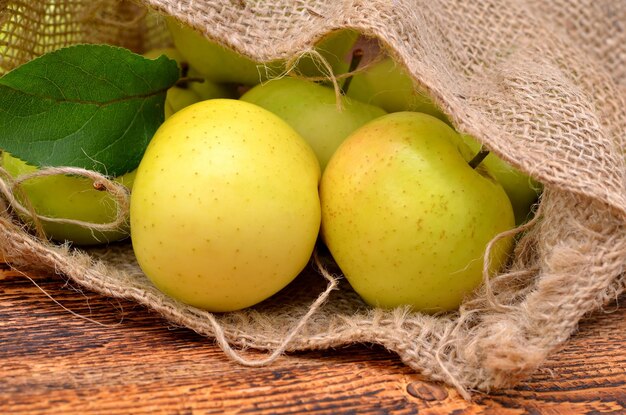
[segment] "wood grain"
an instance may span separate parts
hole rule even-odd
[[[465,402],[453,389],[427,380],[407,367],[394,355],[377,346],[361,345],[331,351],[288,354],[269,367],[257,368],[242,367],[227,360],[219,349],[208,340],[186,329],[170,327],[158,316],[133,303],[114,300],[78,290],[57,277],[31,275],[32,281],[15,272],[0,268],[0,414],[209,414],[213,413],[330,414],[613,414],[626,414],[626,307],[615,308],[609,316],[599,313],[582,322],[579,333],[539,371],[530,379],[515,389],[474,395],[474,402]]]

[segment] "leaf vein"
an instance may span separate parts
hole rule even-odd
[[[127,96],[125,91],[121,88],[115,84],[110,81],[109,79],[101,77],[95,74],[88,71],[84,68],[80,66],[67,61],[62,61],[62,63],[69,66],[77,69],[96,81],[100,81],[117,89],[123,96]],[[96,58],[100,61],[102,65],[106,65],[106,62],[102,61],[96,55]]]
[[[55,98],[47,97],[43,97],[31,92],[24,91],[7,85],[0,85],[0,87],[4,87],[30,97],[46,99],[55,103],[69,103],[85,105],[94,105],[100,107],[105,107],[117,103],[130,101],[138,99],[144,100],[156,96],[156,95],[166,93],[169,88],[167,87],[149,93],[133,95],[129,95],[125,97],[104,101],[99,101],[75,99],[68,99],[62,100]]]
[[[135,113],[132,119],[128,124],[125,130],[117,138],[113,140],[106,146],[102,148],[94,154],[94,158],[107,150],[112,147],[124,138],[130,129],[134,124],[138,116],[142,111],[146,101],[141,101],[140,106]]]

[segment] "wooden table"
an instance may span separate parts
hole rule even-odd
[[[0,414],[162,414],[248,413],[295,414],[306,413],[345,414],[626,414],[626,307],[614,307],[609,315],[596,314],[581,323],[579,333],[536,374],[517,388],[485,395],[476,393],[472,402],[463,401],[453,389],[428,381],[402,364],[397,357],[376,346],[360,345],[334,351],[297,353],[283,357],[269,367],[255,368],[242,367],[227,360],[219,349],[208,340],[186,329],[169,327],[160,317],[135,304],[106,298],[68,286],[60,277],[32,276],[33,281],[6,269],[0,269]]]

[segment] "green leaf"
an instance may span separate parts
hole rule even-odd
[[[179,68],[175,61],[163,56],[155,60],[147,59],[126,49],[105,45],[78,45],[65,48],[46,54],[19,67],[0,78],[0,148],[34,166],[69,166],[86,168],[117,177],[136,168],[151,138],[164,119],[164,104],[166,92],[180,77]]]

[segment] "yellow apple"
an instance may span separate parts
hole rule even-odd
[[[484,255],[487,243],[496,235],[515,226],[513,212],[507,195],[497,181],[481,166],[473,170],[468,163],[473,154],[456,132],[443,122],[429,115],[413,112],[397,112],[380,117],[358,129],[346,139],[332,157],[323,175],[320,187],[322,210],[322,235],[333,257],[356,292],[370,305],[387,308],[408,306],[415,310],[430,312],[453,310],[481,283]],[[491,257],[493,270],[498,270],[505,262],[512,245],[511,238],[500,241]]]
[[[170,296],[188,304],[216,312],[236,310],[256,304],[282,289],[306,266],[314,247],[320,226],[320,206],[317,188],[320,176],[319,165],[311,148],[289,125],[272,113],[255,105],[237,100],[217,99],[199,102],[183,109],[165,121],[153,137],[139,166],[131,198],[131,238],[139,265],[157,287]]]

